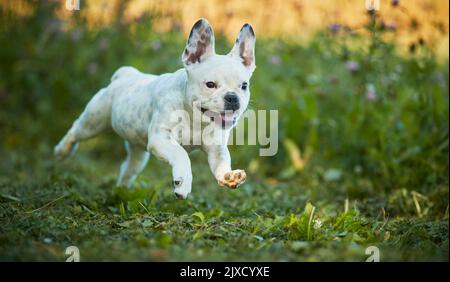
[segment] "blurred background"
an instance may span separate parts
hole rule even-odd
[[[172,72],[181,67],[180,57],[192,24],[201,16],[210,20],[216,35],[216,52],[228,53],[241,26],[247,22],[252,24],[257,35],[256,60],[257,67],[251,82],[251,109],[279,110],[279,153],[272,157],[258,157],[258,146],[235,146],[231,147],[234,166],[246,169],[250,175],[247,193],[260,193],[251,185],[265,185],[270,200],[277,189],[289,189],[291,197],[280,203],[293,211],[302,204],[289,202],[301,195],[324,202],[339,202],[338,207],[348,198],[358,201],[360,209],[374,216],[382,209],[393,216],[435,219],[448,215],[448,114],[449,2],[442,0],[382,0],[379,11],[368,11],[364,0],[334,0],[318,1],[296,0],[199,1],[139,0],[81,0],[79,11],[67,11],[65,1],[0,0],[0,181],[3,191],[20,191],[21,187],[45,186],[33,182],[53,175],[52,149],[97,90],[107,85],[114,71],[121,66],[130,65],[149,73]],[[95,185],[113,186],[120,162],[125,155],[121,142],[114,134],[108,134],[82,144],[77,161],[81,167],[64,182],[77,183],[78,176]],[[195,164],[194,175],[204,173],[201,184],[215,181],[204,166]],[[193,155],[194,159],[205,161],[204,155]],[[168,178],[167,173],[160,173],[157,178]],[[282,208],[271,202],[273,210]]]
[[[424,0],[412,1],[381,1],[379,14],[372,16],[367,13],[365,2],[360,0],[320,1],[195,1],[144,1],[80,1],[80,11],[67,11],[66,1],[2,1],[0,101],[2,106],[2,144],[13,149],[21,145],[36,147],[21,135],[30,134],[35,142],[44,141],[45,146],[55,143],[94,93],[108,83],[113,72],[122,65],[132,65],[145,72],[158,73],[173,71],[181,67],[179,56],[192,25],[200,16],[209,19],[218,38],[218,52],[228,52],[241,26],[246,22],[252,23],[258,36],[258,67],[252,83],[252,108],[257,109],[278,109],[280,113],[280,145],[282,152],[274,158],[288,166],[289,160],[284,153],[290,154],[295,169],[301,169],[307,158],[317,155],[333,160],[352,169],[356,166],[363,166],[365,172],[390,178],[398,169],[389,167],[399,162],[393,160],[400,157],[409,162],[409,157],[430,153],[420,145],[437,145],[446,138],[448,102],[448,2]],[[42,135],[40,129],[50,124],[52,131]],[[404,173],[402,164],[398,177],[413,180]],[[266,163],[267,159],[255,159],[254,166],[259,162]]]
[[[395,31],[395,42],[407,46],[419,36],[430,43],[440,55],[448,56],[448,3],[444,1],[421,0],[394,2],[396,8],[392,9],[392,1],[386,0],[379,1],[369,0],[328,0],[311,2],[306,0],[290,0],[284,1],[270,0],[224,1],[216,0],[206,1],[184,0],[175,2],[168,0],[99,0],[95,1],[81,0],[82,9],[76,12],[86,23],[92,29],[98,29],[109,25],[120,18],[120,22],[125,25],[135,25],[143,20],[147,16],[151,15],[153,24],[152,30],[156,32],[181,31],[185,36],[189,32],[193,22],[202,17],[207,18],[214,23],[215,31],[220,33],[228,39],[233,41],[243,22],[249,22],[258,27],[259,35],[268,38],[281,38],[293,40],[297,42],[305,41],[319,31],[330,25],[339,24],[358,32],[364,32],[364,26],[367,19],[365,15],[367,3],[379,3],[383,16],[383,21],[387,28]],[[12,1],[2,0],[1,5],[4,10],[20,16],[30,16],[35,10],[36,3],[45,1]],[[59,4],[55,15],[62,23],[66,29],[73,25],[74,12],[66,9],[65,1],[52,1]]]

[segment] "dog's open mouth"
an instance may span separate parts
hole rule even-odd
[[[223,128],[231,126],[235,123],[236,119],[236,116],[234,111],[229,111],[215,112],[210,110],[203,107],[199,108],[203,114],[208,117],[213,121],[218,124],[221,124]]]

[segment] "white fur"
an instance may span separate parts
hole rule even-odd
[[[247,107],[250,94],[249,90],[241,90],[242,82],[248,83],[255,67],[254,52],[255,37],[250,25],[245,25],[239,35],[235,46],[228,55],[216,55],[214,49],[214,36],[208,22],[202,19],[194,26],[182,57],[185,67],[173,73],[158,75],[144,74],[131,67],[123,67],[116,71],[107,87],[100,90],[91,100],[65,136],[55,148],[55,154],[60,158],[64,158],[74,152],[78,142],[95,136],[106,129],[111,128],[124,139],[128,156],[121,166],[118,184],[130,187],[136,177],[144,168],[151,154],[169,163],[172,167],[172,174],[174,182],[174,192],[185,199],[191,191],[192,179],[190,159],[180,140],[172,131],[176,124],[171,118],[171,114],[178,110],[185,110],[192,119],[197,104],[213,112],[224,112],[224,94],[234,92],[239,98],[241,108],[234,113],[236,121]],[[213,174],[220,183],[224,183],[225,174],[232,173],[230,155],[225,143],[219,144],[207,144],[203,143],[199,146],[208,154],[208,161]],[[210,117],[202,115],[202,122],[213,126],[213,134],[221,135],[228,139],[229,132],[234,124],[225,128],[211,121]],[[212,90],[204,84],[209,81],[217,82],[218,87]],[[202,130],[203,126],[198,129],[193,128],[191,138],[201,133],[195,131]],[[192,128],[185,120],[185,126]]]

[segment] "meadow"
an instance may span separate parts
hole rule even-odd
[[[258,146],[230,146],[233,167],[246,169],[248,181],[236,190],[224,189],[218,186],[207,165],[206,156],[201,152],[191,153],[194,179],[192,193],[186,201],[175,200],[172,191],[169,165],[153,158],[130,190],[115,185],[120,164],[126,155],[121,139],[111,132],[81,144],[76,156],[63,163],[53,159],[53,148],[95,92],[107,84],[116,69],[126,64],[150,73],[172,72],[181,67],[180,57],[187,38],[177,27],[160,33],[152,27],[156,16],[149,14],[143,15],[133,24],[123,21],[120,12],[112,23],[93,29],[85,18],[74,15],[72,25],[66,25],[57,15],[59,7],[52,1],[44,1],[29,16],[17,15],[0,7],[0,261],[64,261],[67,246],[78,246],[82,261],[207,261],[255,260],[263,261],[366,261],[366,249],[372,245],[380,249],[380,261],[448,261],[449,215],[449,104],[448,57],[438,56],[427,40],[417,35],[402,52],[395,43],[396,27],[384,24],[382,11],[363,14],[364,23],[359,31],[337,24],[322,28],[305,41],[259,36],[257,25],[256,69],[251,82],[251,109],[279,110],[279,152],[273,157],[259,157]],[[226,54],[232,45],[227,37],[219,31],[216,35],[216,52]]]

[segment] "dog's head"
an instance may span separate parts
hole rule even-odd
[[[207,20],[201,19],[194,24],[190,33],[185,50],[182,55],[182,61],[188,74],[187,97],[188,102],[197,110],[201,110],[203,120],[213,120],[224,128],[229,128],[233,126],[241,115],[246,109],[249,101],[250,93],[249,89],[250,83],[250,79],[255,68],[255,34],[250,24],[245,24],[241,29],[236,40],[233,49],[226,55],[217,55],[215,52],[215,42],[213,30]]]

